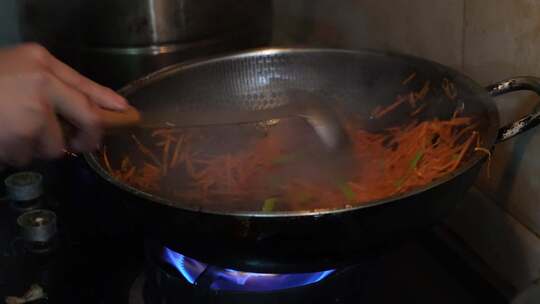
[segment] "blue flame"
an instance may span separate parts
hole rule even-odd
[[[228,269],[214,268],[216,267],[208,268],[207,264],[202,263],[166,248],[165,247],[163,256],[166,262],[175,267],[184,278],[191,284],[196,285],[198,279],[205,270],[212,272],[204,274],[213,278],[209,288],[216,290],[261,292],[270,291],[274,291],[310,285],[319,282],[332,274],[336,270],[328,270],[319,272],[309,273],[278,274],[260,273],[251,273]]]
[[[196,280],[204,271],[207,267],[207,265],[186,257],[182,255],[167,248],[164,248],[164,257],[166,261],[176,268],[189,283],[194,284]]]

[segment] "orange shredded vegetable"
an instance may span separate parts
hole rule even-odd
[[[341,208],[355,204],[370,202],[401,194],[441,178],[457,169],[475,152],[485,153],[491,158],[490,151],[480,146],[481,142],[477,124],[470,117],[461,117],[457,110],[451,119],[443,120],[435,119],[424,121],[413,121],[404,126],[388,128],[380,132],[368,132],[352,122],[347,125],[347,131],[352,141],[355,162],[349,168],[353,174],[347,180],[334,184],[328,183],[324,184],[299,178],[282,180],[274,174],[300,157],[289,151],[284,143],[270,132],[268,136],[251,140],[247,148],[217,155],[199,146],[202,136],[194,129],[176,130],[157,130],[152,133],[152,142],[145,146],[133,135],[133,140],[144,157],[135,164],[127,151],[118,169],[110,163],[106,148],[102,149],[104,166],[115,177],[135,187],[151,192],[166,193],[176,199],[193,201],[202,204],[213,202],[252,202],[251,209],[262,210],[265,201],[272,200],[272,210],[311,210]],[[372,111],[373,117],[380,118],[409,101],[412,117],[426,108],[426,101],[422,102],[429,91],[430,83],[426,82],[422,89],[405,97],[399,96],[392,105]],[[446,80],[443,84],[448,98],[455,98],[455,86]],[[413,74],[402,83],[410,81],[417,75]]]

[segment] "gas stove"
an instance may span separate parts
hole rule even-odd
[[[0,296],[22,296],[31,286],[40,288],[48,296],[33,303],[132,303],[136,304],[201,303],[461,303],[508,303],[496,278],[482,267],[472,267],[469,253],[459,240],[443,226],[410,237],[399,244],[382,249],[375,254],[339,268],[328,268],[313,272],[269,273],[252,273],[233,268],[211,265],[163,245],[157,241],[145,239],[139,228],[126,217],[124,207],[109,193],[101,188],[93,176],[81,168],[81,162],[74,160],[28,168],[43,175],[46,200],[38,209],[53,212],[57,228],[54,232],[54,244],[48,250],[34,251],[25,246],[25,236],[16,219],[22,214],[5,201],[0,204]],[[14,172],[5,172],[3,178]]]

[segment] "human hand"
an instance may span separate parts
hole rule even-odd
[[[120,112],[128,108],[127,101],[113,91],[87,79],[57,59],[44,48],[36,44],[25,44],[16,47],[0,49],[0,164],[18,166],[26,165],[34,158],[55,158],[61,156],[66,147],[75,152],[83,152],[95,149],[100,143],[102,132],[100,117],[96,111],[99,107]],[[76,134],[65,143],[62,129],[57,116],[60,116],[76,128]]]

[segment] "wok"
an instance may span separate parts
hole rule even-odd
[[[501,128],[493,97],[517,90],[530,90],[540,94],[540,80],[532,77],[518,77],[484,88],[466,76],[445,66],[423,59],[399,54],[369,50],[357,51],[318,49],[264,49],[172,66],[131,83],[120,91],[142,112],[166,106],[176,110],[260,110],[278,106],[287,89],[300,89],[317,93],[332,106],[338,101],[349,112],[353,112],[366,119],[366,128],[372,130],[404,124],[411,120],[408,112],[397,110],[377,120],[369,119],[372,109],[392,103],[396,95],[421,89],[424,81],[412,81],[406,85],[401,82],[414,71],[417,80],[429,80],[433,88],[428,95],[429,103],[420,119],[449,118],[457,108],[461,108],[465,116],[473,116],[478,123],[483,146],[489,148],[538,124],[538,113],[534,113],[510,125]],[[247,271],[264,272],[312,271],[334,267],[410,233],[438,223],[448,215],[472,185],[486,159],[485,155],[476,154],[456,171],[428,185],[401,195],[340,210],[275,212],[267,212],[248,210],[223,211],[209,210],[142,191],[113,178],[104,168],[99,153],[85,155],[88,164],[104,181],[122,194],[122,200],[130,209],[129,219],[142,223],[149,237],[172,249],[210,264]],[[105,141],[111,158],[119,162],[118,152],[134,146],[127,141],[128,134],[109,136]],[[440,86],[445,78],[454,84],[458,94],[454,102],[449,102]]]

